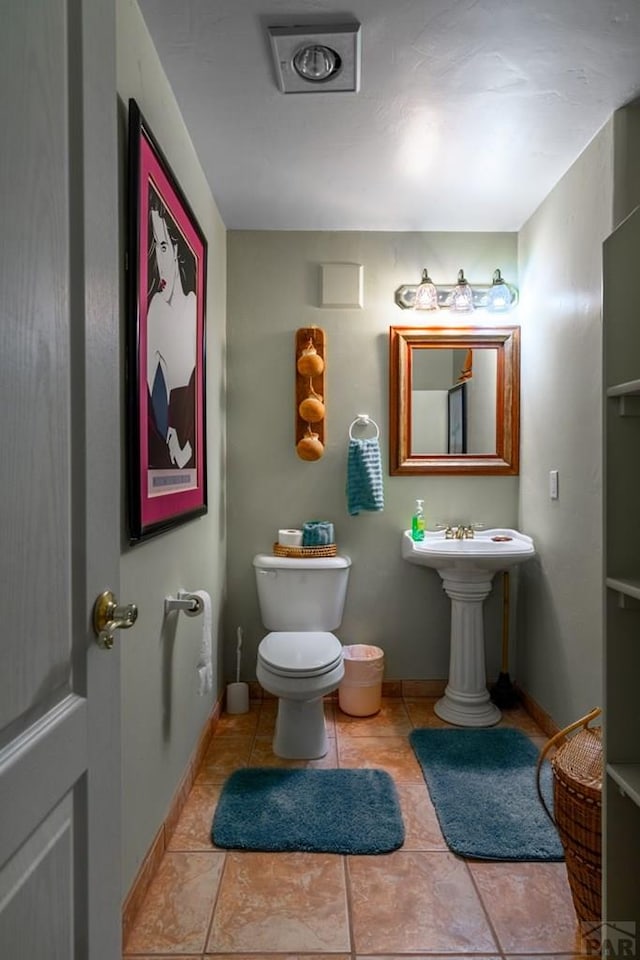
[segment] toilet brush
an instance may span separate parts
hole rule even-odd
[[[241,653],[243,636],[242,629],[239,625],[237,631],[236,662],[236,681],[228,684],[226,694],[226,709],[229,714],[239,714],[248,712],[249,708],[249,692],[248,683],[240,681]]]
[[[502,656],[501,669],[497,681],[493,686],[490,695],[493,702],[499,707],[508,709],[517,705],[518,701],[518,695],[511,681],[508,670],[509,638],[509,615],[510,611],[509,594],[509,574],[506,570],[503,574],[503,618],[502,641]]]

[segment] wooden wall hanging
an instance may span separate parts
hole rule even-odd
[[[325,332],[319,327],[299,328],[296,332],[295,352],[296,362],[296,418],[295,429],[296,451],[300,458],[307,461],[319,460],[323,455],[325,436],[325,401],[324,392],[325,353],[326,339]]]

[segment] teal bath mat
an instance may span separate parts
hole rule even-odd
[[[466,858],[508,861],[559,861],[564,859],[563,849],[556,830],[540,803],[536,787],[536,766],[538,751],[530,739],[519,730],[506,728],[492,729],[436,729],[415,729],[410,735],[410,741],[421,767],[445,840],[452,851]],[[551,810],[552,806],[552,772],[546,763],[541,772],[541,787]]]
[[[395,784],[389,774],[381,770],[249,768],[236,771],[225,783],[214,815],[211,838],[218,847],[250,850],[326,852],[344,854],[375,854],[389,852],[401,846],[404,840],[404,828]]]

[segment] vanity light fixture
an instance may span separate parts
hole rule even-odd
[[[466,312],[478,309],[485,309],[490,312],[508,312],[518,303],[518,291],[516,287],[506,282],[498,268],[494,271],[492,283],[486,284],[470,284],[464,276],[464,271],[460,269],[456,284],[434,284],[425,267],[420,284],[404,284],[395,291],[395,302],[400,308],[427,311],[447,309],[457,312]]]
[[[267,27],[278,87],[282,93],[305,93],[358,92],[360,83],[360,24],[356,21],[342,23],[281,26],[271,26]]]

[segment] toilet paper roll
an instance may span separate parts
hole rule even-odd
[[[302,545],[303,533],[301,529],[280,529],[278,532],[278,542],[281,546],[298,547]]]
[[[203,623],[199,657],[197,664],[198,684],[198,693],[201,697],[212,689],[213,681],[212,656],[212,603],[210,594],[203,590],[198,590],[182,595],[186,598],[198,598],[201,604]]]

